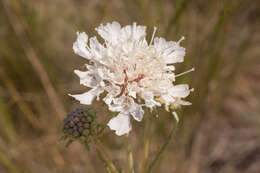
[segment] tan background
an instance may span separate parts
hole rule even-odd
[[[79,80],[73,73],[73,69],[82,67],[84,63],[83,59],[73,53],[72,45],[76,38],[76,31],[84,31],[91,36],[96,35],[94,28],[101,23],[117,21],[124,25],[134,22],[148,26],[148,40],[150,36],[154,25],[158,27],[157,36],[162,36],[169,40],[177,40],[184,35],[186,39],[182,43],[187,52],[184,63],[176,65],[177,73],[196,67],[196,71],[178,79],[176,83],[189,83],[195,90],[188,99],[194,105],[182,108],[179,130],[155,168],[152,172],[171,173],[260,173],[260,167],[260,56],[260,1],[252,0],[105,0],[0,0],[0,173],[70,173],[75,172],[80,173],[105,172],[94,151],[87,152],[80,144],[74,143],[67,149],[58,140],[61,135],[60,131],[62,120],[67,112],[79,104],[66,94],[83,92],[87,89],[79,85]],[[153,118],[150,127],[152,131],[151,159],[168,134],[172,125],[172,117],[161,109],[159,118]],[[124,138],[115,136],[111,131],[106,130],[103,139],[109,149],[115,163],[124,169],[125,161]],[[140,170],[143,152],[144,122],[134,122],[131,140],[134,150],[135,169]],[[99,115],[100,120],[107,120],[106,112],[107,108],[101,103],[95,103],[95,107],[100,110]]]

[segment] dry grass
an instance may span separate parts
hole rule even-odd
[[[77,78],[72,72],[74,68],[79,68],[84,64],[84,60],[75,55],[72,50],[72,44],[75,39],[77,30],[85,31],[90,35],[95,35],[94,28],[104,22],[118,21],[123,25],[135,22],[149,26],[148,35],[150,37],[154,25],[158,26],[158,35],[164,36],[169,40],[178,40],[183,34],[186,38],[183,44],[187,51],[185,63],[176,67],[178,72],[194,67],[197,71],[181,78],[176,82],[190,83],[195,90],[189,99],[193,102],[192,106],[183,108],[181,115],[180,127],[177,134],[168,147],[166,153],[160,160],[152,172],[177,173],[258,173],[260,169],[260,93],[260,22],[260,2],[249,0],[210,0],[206,1],[200,0],[113,0],[109,1],[101,0],[41,0],[37,1],[29,0],[0,0],[0,154],[0,172],[21,173],[70,172],[105,172],[94,151],[87,152],[80,144],[74,143],[69,149],[65,148],[63,143],[59,142],[61,121],[64,114],[78,104],[66,95],[72,93],[84,91],[84,87],[80,86]],[[151,152],[151,158],[169,133],[171,126],[169,113],[161,111],[161,117],[152,119],[150,125],[152,131]],[[108,129],[103,136],[103,141],[109,149],[115,164],[125,168],[124,160],[126,156],[124,149],[124,138],[116,137]],[[141,158],[143,154],[143,123],[134,122],[134,129],[131,134],[131,141],[134,151],[134,160],[137,171],[141,168]],[[95,107],[101,110],[98,115],[103,119],[107,108],[103,105],[95,102]]]

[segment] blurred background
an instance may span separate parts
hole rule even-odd
[[[79,80],[73,72],[74,69],[79,69],[86,63],[84,59],[74,54],[72,49],[72,45],[76,38],[76,31],[84,31],[90,36],[96,35],[94,28],[103,23],[117,21],[124,25],[130,24],[134,22],[148,26],[148,41],[151,36],[154,25],[158,27],[156,35],[164,37],[168,40],[178,40],[184,35],[186,40],[181,43],[186,49],[187,54],[184,63],[176,65],[177,73],[196,67],[196,71],[177,79],[177,83],[188,83],[195,90],[187,100],[191,101],[194,105],[181,109],[179,129],[167,148],[166,153],[162,156],[152,172],[169,173],[260,173],[260,0],[61,0],[0,0],[0,173],[74,173],[85,173],[106,172],[93,150],[87,151],[79,144],[75,142],[68,149],[59,139],[62,134],[60,129],[67,112],[79,104],[66,93],[81,93],[87,89],[79,85]],[[172,118],[169,113],[160,110],[160,116],[151,120],[150,127],[152,132],[150,161],[168,135],[172,125]],[[125,152],[124,147],[124,138],[115,136],[108,128],[104,133],[103,141],[107,147],[115,164],[124,167]],[[134,122],[134,126],[130,136],[132,145],[136,170],[140,170],[143,152],[144,122]],[[108,108],[101,103],[95,103],[94,107],[99,110],[99,117],[104,117]]]

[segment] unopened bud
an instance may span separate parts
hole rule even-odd
[[[67,145],[65,146],[69,146],[73,141],[77,140],[87,146],[90,139],[90,137],[95,137],[101,134],[101,133],[105,127],[103,124],[98,124],[96,121],[96,114],[92,109],[83,107],[79,107],[67,114],[67,116],[64,121],[63,124],[62,130],[64,134],[61,139],[66,140],[64,139],[68,139]]]
[[[91,131],[91,125],[93,122],[95,118],[93,112],[89,113],[89,110],[88,110],[83,107],[79,107],[81,108],[77,108],[71,112],[67,114],[67,117],[65,118],[62,130],[63,130],[64,134],[68,135],[73,138],[77,138],[83,136],[87,137],[91,133],[83,133],[85,129],[86,130]]]

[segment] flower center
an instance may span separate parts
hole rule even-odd
[[[145,76],[144,74],[140,74],[137,76],[138,77],[134,79],[129,81],[129,79],[127,73],[128,68],[124,69],[123,72],[125,77],[124,79],[124,83],[122,84],[115,84],[121,88],[121,89],[120,93],[115,97],[119,97],[121,96],[125,93],[127,96],[128,93],[126,93],[125,92],[125,89],[126,89],[128,84],[130,84],[134,82],[139,83],[139,81],[143,79]],[[136,70],[136,63],[133,67],[134,71]]]

